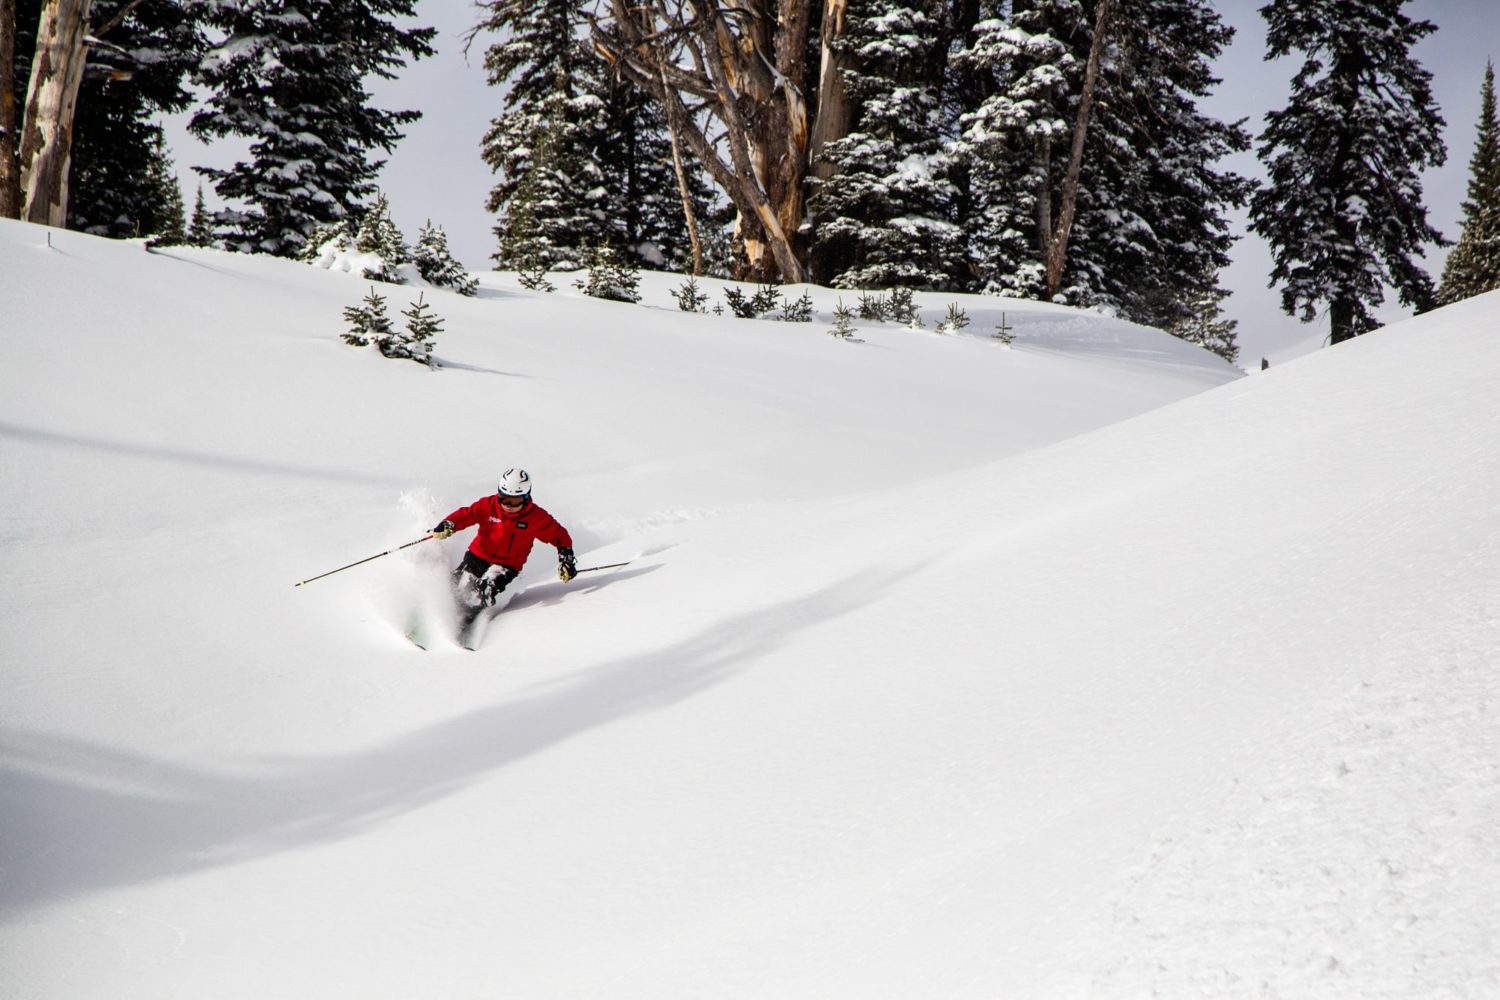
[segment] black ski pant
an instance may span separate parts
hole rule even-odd
[[[519,573],[515,570],[498,564],[491,563],[471,552],[466,552],[461,562],[454,570],[452,576],[454,593],[460,603],[470,608],[491,607],[499,595]]]

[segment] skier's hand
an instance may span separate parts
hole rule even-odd
[[[445,539],[454,534],[456,529],[454,524],[450,521],[445,519],[431,530],[431,535],[438,539]]]
[[[569,581],[577,575],[575,554],[571,548],[564,547],[558,550],[559,566],[559,577],[565,582]]]

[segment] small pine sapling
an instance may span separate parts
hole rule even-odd
[[[207,206],[201,181],[198,186],[196,199],[187,234],[187,242],[189,246],[204,247],[212,246],[215,241],[215,236],[212,218]]]
[[[590,250],[587,279],[576,281],[575,286],[592,297],[629,303],[639,302],[641,297],[638,291],[639,273],[632,265],[618,261],[614,249],[605,244],[601,244]]]
[[[400,266],[411,261],[411,254],[402,235],[391,218],[387,199],[381,194],[365,214],[354,238],[354,249],[361,254],[373,255],[378,258],[374,266],[364,268],[363,274],[366,279],[403,285],[404,280],[399,271]]]
[[[746,319],[755,317],[749,301],[738,288],[730,287],[724,290],[724,298],[734,315],[739,318]]]
[[[689,276],[684,284],[672,292],[673,296],[677,302],[681,311],[696,313],[707,313],[708,296],[702,292],[694,276]]]
[[[382,349],[386,357],[407,358],[429,366],[432,366],[431,351],[435,345],[434,336],[442,330],[442,320],[434,314],[424,300],[423,293],[419,293],[419,298],[401,313],[407,319],[405,336],[391,341],[389,349]]]
[[[548,293],[555,291],[555,286],[547,279],[548,269],[544,261],[539,257],[534,259],[530,263],[518,265],[516,272],[519,284],[530,291],[537,291]]]
[[[737,288],[727,288],[724,293],[726,302],[737,317],[745,319],[754,319],[777,308],[779,304],[779,294],[775,286],[763,285],[758,288],[754,295],[748,298]]]
[[[385,308],[385,298],[377,293],[372,285],[361,306],[347,307],[342,311],[345,319],[351,327],[341,338],[351,346],[367,346],[373,343],[383,354],[387,353],[389,342],[396,334]]]
[[[336,253],[347,249],[353,244],[353,235],[345,223],[341,221],[317,225],[295,258],[302,263],[317,264],[327,249]]]
[[[794,301],[784,298],[781,302],[781,314],[778,319],[784,322],[798,322],[811,323],[813,318],[813,303],[809,291],[805,290],[801,297]]]
[[[858,316],[862,321],[879,322],[884,321],[890,317],[889,305],[883,296],[869,294],[861,292],[858,310]]]
[[[750,301],[750,305],[756,317],[770,312],[778,308],[780,301],[780,295],[778,290],[775,286],[767,284],[759,287]]]
[[[970,320],[966,313],[957,302],[949,304],[946,318],[937,326],[937,332],[946,334],[955,332],[966,327],[970,324]]]
[[[891,320],[916,328],[921,328],[922,324],[915,305],[912,289],[898,286],[890,290],[889,295],[888,313]]]
[[[1013,327],[1006,322],[1006,314],[1002,311],[1001,319],[993,335],[1004,345],[1008,347],[1012,344],[1014,340]]]
[[[472,296],[477,292],[478,282],[450,253],[445,232],[441,226],[434,226],[429,219],[420,231],[418,241],[412,256],[419,273],[424,280],[435,286],[450,288],[461,295]]]
[[[846,340],[852,339],[855,330],[854,321],[855,316],[854,312],[840,300],[834,310],[835,325],[830,331],[830,335]]]

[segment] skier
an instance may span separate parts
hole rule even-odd
[[[441,540],[477,523],[479,529],[453,576],[454,593],[460,605],[460,639],[485,608],[491,607],[523,568],[535,541],[540,540],[557,548],[560,579],[570,581],[576,574],[576,562],[569,533],[552,515],[531,500],[531,480],[525,469],[511,468],[503,474],[497,492],[451,512],[430,533]]]

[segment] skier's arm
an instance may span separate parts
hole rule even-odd
[[[433,529],[432,534],[444,538],[456,531],[462,530],[477,523],[480,515],[474,509],[477,504],[457,509],[451,513]]]
[[[565,582],[571,580],[576,574],[576,560],[569,533],[556,519],[548,515],[547,522],[538,530],[537,538],[557,548],[559,561],[558,565],[560,578]]]

